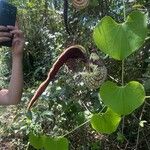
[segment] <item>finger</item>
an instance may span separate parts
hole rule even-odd
[[[0,32],[0,37],[12,37],[12,33],[8,32]]]
[[[6,27],[10,30],[16,30],[18,29],[14,26],[7,25],[9,26]]]
[[[19,29],[19,24],[18,24],[18,21],[15,22],[15,26],[16,28]],[[17,20],[17,19],[16,19]]]
[[[8,31],[8,28],[4,26],[0,26],[0,31]]]
[[[18,39],[13,39],[13,44],[19,43],[24,44],[24,41],[21,40],[17,38]]]
[[[10,41],[11,39],[12,38],[6,37],[0,37],[0,42]]]
[[[22,35],[24,33],[20,30],[14,30],[10,31],[11,34],[15,34]]]

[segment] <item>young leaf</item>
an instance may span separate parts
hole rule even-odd
[[[118,132],[117,135],[117,140],[122,143],[125,141],[125,137],[122,133]]]
[[[114,113],[111,109],[108,109],[105,113],[101,114],[94,114],[91,119],[91,124],[94,129],[98,132],[103,133],[110,134],[116,131],[117,128],[120,122],[121,118],[118,114]]]

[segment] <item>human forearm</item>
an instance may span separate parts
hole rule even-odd
[[[23,78],[22,63],[22,57],[23,57],[21,53],[19,56],[13,56],[12,59],[12,69],[10,83],[8,89],[8,95],[9,103],[12,104],[17,104],[20,100],[22,95],[23,83]]]

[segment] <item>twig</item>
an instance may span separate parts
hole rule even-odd
[[[150,102],[149,104],[146,100],[145,103],[145,104],[149,106],[150,106]]]
[[[125,138],[127,142],[125,147],[124,150],[126,150],[129,143],[129,141]]]
[[[148,135],[145,135],[145,139],[146,138],[150,136],[150,134],[146,134]],[[143,139],[141,139],[140,141],[139,139],[139,144],[142,143]],[[143,132],[144,132],[144,131],[143,130]]]
[[[30,142],[28,142],[27,145],[26,150],[30,149],[29,148]]]
[[[81,103],[86,110],[90,112],[90,115],[92,113],[89,109],[84,102],[81,101]]]
[[[110,75],[108,73],[108,75],[110,78],[111,79],[117,83],[119,83],[119,81]]]
[[[145,141],[147,145],[148,150],[150,150],[150,144],[147,139],[144,132],[142,132],[145,139]]]
[[[139,124],[137,138],[136,143],[135,150],[137,150],[139,142],[140,132],[140,124]],[[141,114],[139,118],[139,121],[141,121],[145,107],[145,105],[144,103]]]
[[[121,132],[123,135],[124,131],[124,127],[125,121],[125,117],[123,115],[122,122],[122,130]]]

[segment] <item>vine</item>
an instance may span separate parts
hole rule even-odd
[[[122,60],[122,76],[121,80],[122,82],[122,86],[124,86],[124,74],[125,68],[124,70],[125,64],[125,60]],[[126,11],[125,0],[123,0],[123,11],[124,17],[124,21],[126,21]],[[122,134],[123,136],[124,128],[125,118],[123,115],[122,122]]]
[[[91,118],[89,119],[80,125],[75,128],[64,135],[61,137],[66,137],[68,135],[72,133],[83,126],[91,121]],[[106,107],[107,106],[104,106],[99,113],[100,115]]]

